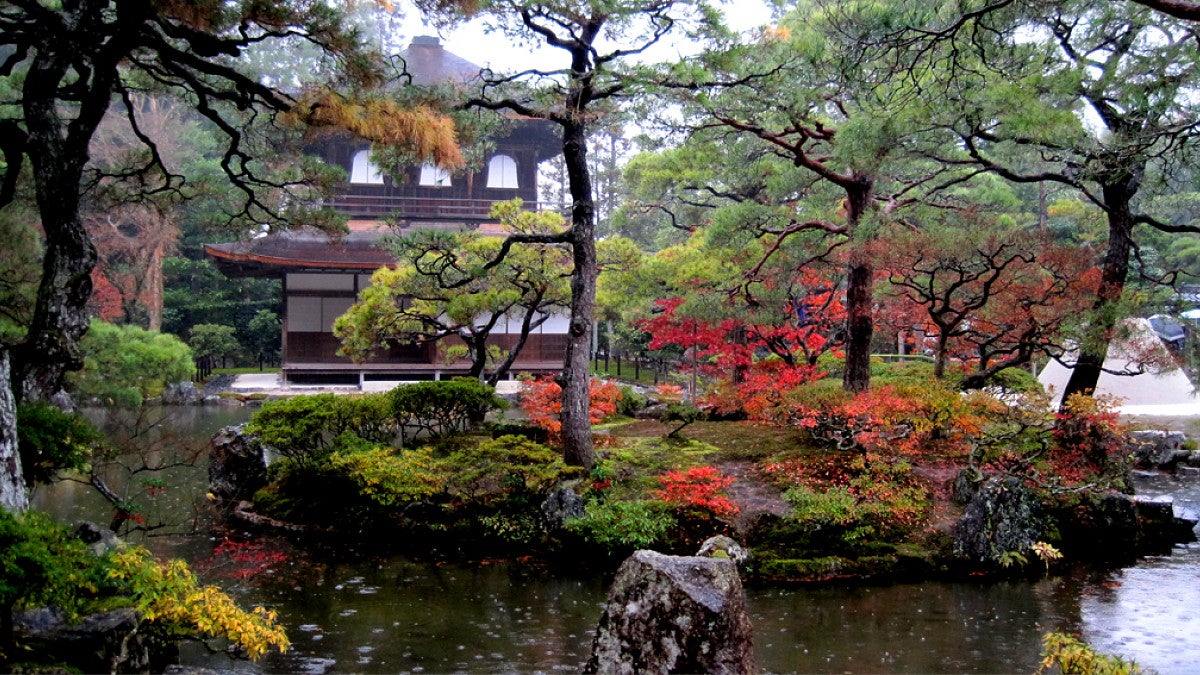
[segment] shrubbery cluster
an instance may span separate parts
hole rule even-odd
[[[128,545],[98,556],[48,516],[35,512],[16,514],[0,508],[0,610],[4,635],[0,635],[0,666],[8,671],[25,667],[20,661],[31,657],[14,645],[12,611],[50,605],[62,610],[70,619],[94,612],[126,607],[136,608],[143,619],[138,631],[164,641],[186,637],[223,639],[254,660],[273,648],[285,652],[289,643],[274,614],[258,607],[248,612],[239,608],[227,594],[212,586],[202,586],[182,561],[160,562],[143,549]]]
[[[409,384],[387,393],[353,397],[326,395],[300,397],[268,403],[253,418],[247,429],[283,459],[272,467],[273,483],[255,497],[256,506],[274,516],[334,527],[350,523],[361,529],[365,523],[426,531],[457,528],[503,539],[529,539],[541,501],[561,482],[577,475],[579,470],[565,466],[559,452],[521,435],[469,436],[462,433],[479,427],[488,412],[503,405],[491,388],[472,379]]]

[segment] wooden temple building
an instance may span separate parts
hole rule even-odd
[[[480,171],[453,176],[433,165],[413,167],[394,179],[371,164],[369,142],[349,136],[333,137],[316,150],[324,161],[344,167],[349,181],[327,204],[348,217],[349,234],[335,238],[310,230],[289,231],[238,242],[205,245],[206,256],[228,277],[276,277],[282,279],[282,378],[285,384],[357,384],[365,387],[367,382],[437,379],[467,372],[467,361],[446,364],[436,344],[395,344],[368,362],[357,364],[337,353],[340,342],[332,333],[333,321],[350,307],[375,270],[395,262],[387,252],[376,245],[380,237],[392,229],[427,228],[500,230],[489,216],[492,203],[520,197],[528,209],[537,208],[537,165],[560,151],[560,141],[550,124],[535,120],[517,120],[504,135],[494,139],[494,147]],[[453,80],[465,82],[480,75],[480,68],[444,50],[436,37],[417,37],[402,55],[416,85]],[[567,340],[567,318],[552,316],[531,334],[512,370],[535,372],[561,369]],[[516,320],[498,325],[489,341],[505,348],[515,342],[520,323]]]

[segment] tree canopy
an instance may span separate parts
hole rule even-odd
[[[448,166],[460,161],[450,123],[427,108],[404,109],[366,96],[385,79],[385,62],[379,55],[361,47],[357,31],[349,28],[340,9],[321,3],[181,2],[82,0],[48,5],[34,0],[16,0],[0,7],[0,169],[0,208],[9,208],[30,193],[45,242],[38,291],[23,340],[0,354],[4,371],[11,365],[11,388],[17,399],[38,399],[59,391],[65,373],[82,365],[77,341],[88,328],[87,307],[97,249],[81,218],[84,204],[102,186],[114,181],[131,187],[131,195],[186,194],[189,178],[173,170],[142,126],[138,92],[152,91],[182,98],[221,138],[220,171],[241,197],[226,204],[225,216],[233,220],[284,222],[309,210],[312,184],[297,168],[265,166],[254,150],[264,141],[262,122],[339,125],[374,141],[405,145]],[[327,84],[290,93],[274,88],[241,69],[239,60],[252,46],[283,40],[305,42],[319,48]],[[142,150],[115,167],[90,163],[91,141],[112,106],[122,109]],[[19,508],[25,506],[19,471],[6,470],[0,503]],[[17,463],[11,444],[13,417],[0,405],[6,433],[0,433],[0,458]]]

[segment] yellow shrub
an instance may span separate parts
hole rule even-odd
[[[197,635],[226,639],[243,649],[252,660],[256,660],[273,647],[284,653],[290,644],[285,632],[277,623],[275,612],[257,606],[251,611],[242,610],[224,591],[212,586],[200,586],[197,579],[184,562],[177,560],[161,563],[154,559],[144,548],[128,547],[114,554],[109,575],[113,580],[128,583],[137,608],[147,621],[174,635]]]

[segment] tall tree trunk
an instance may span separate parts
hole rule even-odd
[[[1131,212],[1130,204],[1139,183],[1133,178],[1126,178],[1103,186],[1109,229],[1107,250],[1091,317],[1092,324],[1088,329],[1091,339],[1082,340],[1078,359],[1063,392],[1062,404],[1073,394],[1091,394],[1095,391],[1107,354],[1110,341],[1119,318],[1117,308],[1122,296],[1128,274],[1134,222]]]
[[[15,399],[9,386],[10,376],[9,350],[0,349],[0,507],[13,511],[22,511],[28,508],[28,495],[25,486],[18,448]]]
[[[562,390],[562,411],[560,417],[564,447],[564,460],[567,464],[590,469],[595,464],[594,442],[590,418],[590,370],[592,326],[595,308],[596,280],[598,265],[595,241],[595,214],[590,174],[587,164],[586,129],[581,115],[563,125],[563,150],[572,202],[571,239],[574,265],[571,280],[571,298],[567,348],[560,383]]]
[[[157,331],[161,329],[163,302],[163,266],[164,248],[162,244],[158,244],[154,248],[147,271],[147,289],[148,330]]]
[[[77,343],[90,324],[85,307],[92,291],[91,273],[96,263],[96,250],[79,217],[81,175],[88,160],[88,144],[109,105],[118,74],[115,62],[95,64],[84,96],[80,100],[73,119],[63,119],[58,102],[59,90],[74,57],[68,40],[58,40],[53,44],[42,45],[23,83],[22,99],[36,198],[46,241],[42,275],[33,316],[24,342],[13,348],[11,382],[17,401],[45,398],[61,390],[65,373],[83,366]]]
[[[570,237],[573,259],[568,340],[563,369],[559,381],[562,391],[562,407],[560,418],[564,448],[564,462],[589,469],[595,464],[594,442],[590,418],[590,366],[598,264],[595,240],[595,204],[590,170],[587,160],[587,107],[594,94],[595,67],[592,61],[592,44],[602,25],[600,21],[587,24],[571,51],[572,62],[569,86],[565,102],[566,113],[558,121],[562,129],[563,156],[572,203]]]
[[[843,376],[843,389],[852,392],[866,391],[870,385],[870,353],[874,327],[873,316],[873,294],[874,268],[867,256],[857,250],[852,252],[848,271],[846,301],[846,329],[847,335],[845,369]],[[846,192],[847,232],[852,236],[859,223],[870,207],[873,196],[873,181],[868,175],[855,175],[855,182],[845,187]]]

